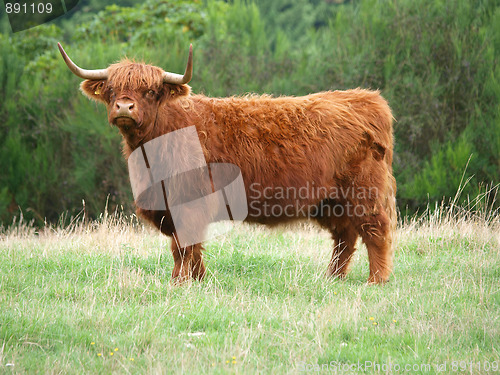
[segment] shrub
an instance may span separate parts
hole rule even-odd
[[[87,215],[97,216],[109,195],[110,210],[123,203],[128,209],[132,200],[125,163],[120,154],[120,137],[115,129],[107,125],[104,107],[88,101],[76,91],[80,80],[68,72],[55,47],[58,41],[66,39],[65,46],[75,61],[83,67],[98,68],[106,66],[124,55],[149,62],[174,72],[183,72],[189,42],[194,42],[195,66],[192,84],[195,91],[217,96],[235,95],[253,92],[281,95],[301,95],[323,90],[363,87],[381,90],[392,106],[396,120],[394,169],[399,188],[398,201],[401,209],[415,210],[445,196],[454,196],[470,157],[465,179],[472,177],[464,192],[474,196],[486,184],[498,183],[500,179],[500,26],[500,7],[495,1],[483,0],[456,1],[434,0],[367,0],[355,2],[309,0],[243,1],[149,0],[131,7],[109,6],[91,16],[84,10],[72,14],[72,24],[45,25],[9,36],[0,34],[0,155],[3,172],[0,176],[0,221],[11,221],[20,206],[27,218],[56,220],[63,211],[78,212],[85,198]]]

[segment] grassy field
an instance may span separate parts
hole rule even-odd
[[[368,268],[366,250],[362,245],[356,254],[351,272],[345,281],[325,279],[324,274],[331,253],[328,235],[311,226],[302,225],[289,230],[271,231],[261,227],[241,226],[224,237],[208,242],[205,257],[209,273],[205,281],[177,287],[170,284],[169,277],[173,265],[167,239],[139,223],[134,217],[106,216],[90,224],[77,223],[38,231],[23,223],[4,229],[0,236],[0,373],[189,373],[318,373],[397,373],[461,373],[486,373],[500,367],[500,226],[498,216],[474,217],[437,209],[435,214],[403,223],[399,227],[394,273],[385,286],[367,286]]]

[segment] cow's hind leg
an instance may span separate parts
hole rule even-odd
[[[369,271],[370,269],[368,283],[382,283],[388,280],[392,269],[393,255],[393,249],[392,245],[393,237],[393,232],[390,219],[384,209],[381,207],[379,212],[375,214],[361,216],[356,218],[358,231],[367,247],[369,260]]]
[[[183,247],[179,247],[173,237],[171,246],[173,258],[174,258],[174,267],[172,273],[172,281],[179,284],[192,278],[198,280],[202,280],[205,274],[205,267],[202,256],[202,245],[199,243],[194,245]]]
[[[382,283],[387,281],[392,271],[397,218],[395,199],[396,184],[393,176],[389,174],[384,184],[380,184],[383,188],[377,189],[381,194],[374,195],[373,199],[362,200],[354,203],[355,208],[352,220],[355,225],[357,230],[366,246],[368,251],[370,273],[368,283]]]
[[[343,206],[339,201],[325,200],[318,207],[318,213],[321,213],[315,217],[320,225],[331,233],[334,244],[331,260],[329,262],[326,274],[329,277],[335,277],[344,278],[348,272],[349,264],[356,249],[355,247],[358,236],[356,229],[351,222],[348,216],[344,214],[344,210]],[[337,210],[338,207],[342,208],[342,212],[339,217]]]
[[[327,271],[327,276],[337,276],[340,278],[344,278],[348,272],[349,264],[356,249],[355,247],[358,235],[355,229],[347,218],[343,221],[338,223],[334,228],[330,229],[334,243],[334,247],[332,255]]]

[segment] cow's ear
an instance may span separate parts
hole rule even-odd
[[[83,93],[89,98],[98,101],[106,102],[106,101],[103,95],[103,89],[105,86],[106,80],[86,80],[81,83],[80,87]]]
[[[164,90],[165,96],[169,99],[177,98],[187,96],[190,94],[191,90],[190,86],[184,84],[180,85],[172,84],[164,84],[163,88]]]

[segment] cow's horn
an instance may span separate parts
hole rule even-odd
[[[164,72],[163,79],[165,83],[178,84],[185,84],[189,82],[192,78],[193,64],[193,48],[191,43],[190,45],[188,59],[186,69],[184,75],[177,74],[168,72]]]
[[[85,79],[94,80],[98,80],[107,79],[108,77],[107,69],[89,70],[83,69],[77,66],[68,56],[64,50],[60,43],[58,43],[58,47],[63,58],[66,64],[73,73],[79,77]]]

